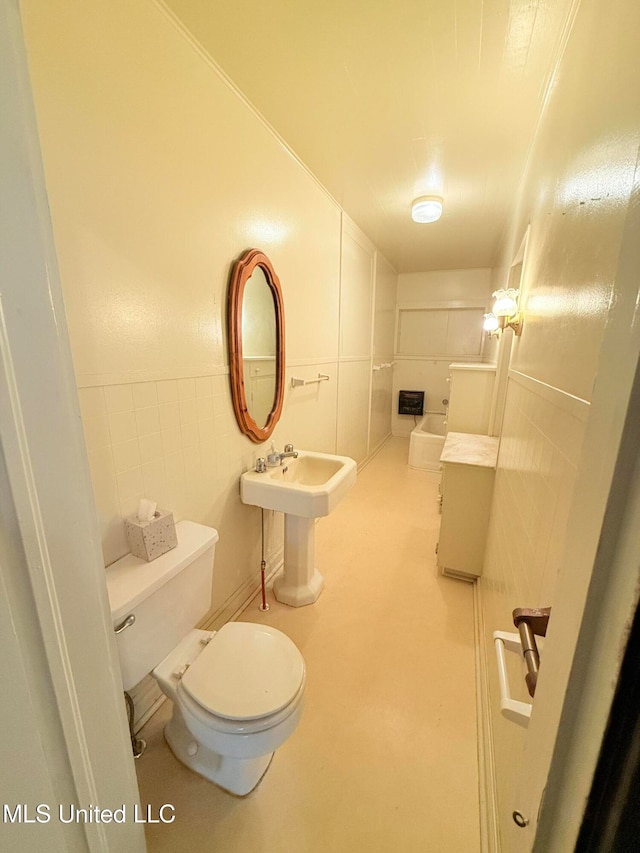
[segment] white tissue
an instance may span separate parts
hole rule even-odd
[[[143,522],[149,521],[154,518],[157,506],[157,502],[142,498],[140,501],[137,513],[137,520]]]

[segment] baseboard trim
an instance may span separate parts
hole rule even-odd
[[[261,583],[258,571],[257,576],[253,575],[246,579],[216,611],[212,613],[201,627],[206,630],[217,630],[224,624],[235,619],[249,603],[260,589]],[[282,546],[268,558],[266,569],[266,582],[270,581],[277,571],[282,567],[284,560],[284,548]]]
[[[500,853],[501,848],[498,819],[497,798],[490,699],[487,674],[487,660],[484,642],[484,621],[483,617],[481,579],[474,582],[474,621],[477,721],[479,798],[481,853]]]
[[[358,465],[358,473],[360,473],[380,452],[384,447],[392,438],[392,434],[390,432],[377,446],[366,458],[363,462]]]
[[[229,621],[235,620],[246,608],[254,597],[257,595],[261,588],[261,582],[259,581],[250,586],[240,601],[238,601],[238,595],[232,596],[235,608],[233,610],[230,602],[224,609],[221,615],[214,616],[211,621],[219,627]],[[267,562],[267,566],[265,576],[265,586],[269,585],[273,578],[282,568],[284,564],[284,548],[283,546],[271,556]],[[212,627],[207,630],[217,630]]]

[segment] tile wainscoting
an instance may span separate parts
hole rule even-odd
[[[507,397],[484,568],[478,591],[484,632],[484,646],[481,657],[484,704],[482,710],[483,748],[490,758],[483,762],[488,774],[494,766],[495,777],[486,779],[485,789],[490,803],[492,790],[497,794],[497,812],[489,817],[488,826],[499,826],[503,845],[508,849],[507,837],[512,825],[513,798],[520,772],[519,758],[522,754],[526,730],[500,716],[498,683],[492,634],[494,630],[514,630],[511,615],[515,607],[543,607],[552,605],[556,578],[561,567],[566,527],[589,409],[589,403],[513,370],[509,374]],[[513,697],[522,701],[530,701],[516,656],[511,656],[510,684]]]

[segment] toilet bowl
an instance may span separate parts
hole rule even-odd
[[[305,669],[302,657],[290,639],[276,629],[252,623],[233,622],[226,625],[216,633],[194,630],[152,672],[162,691],[173,703],[173,715],[165,730],[165,737],[174,754],[187,766],[236,795],[245,795],[253,789],[265,772],[275,751],[293,732],[301,716],[305,679]]]
[[[176,757],[188,767],[233,794],[243,796],[253,790],[267,770],[276,749],[292,734],[301,716],[305,683],[305,662],[293,641],[277,629],[256,623],[229,622],[215,633],[192,628],[209,610],[216,530],[185,521],[176,524],[178,547],[148,564],[130,554],[107,569],[107,580],[114,627],[129,623],[117,636],[124,689],[128,690],[150,672],[173,705],[172,717],[165,729],[165,738]]]

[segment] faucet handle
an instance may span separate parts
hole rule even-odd
[[[292,453],[294,450],[294,445],[290,443],[285,445],[284,450],[285,453]]]
[[[266,465],[269,467],[276,467],[280,465],[282,461],[280,454],[275,447],[275,443],[272,442],[271,448],[267,455],[266,460]]]

